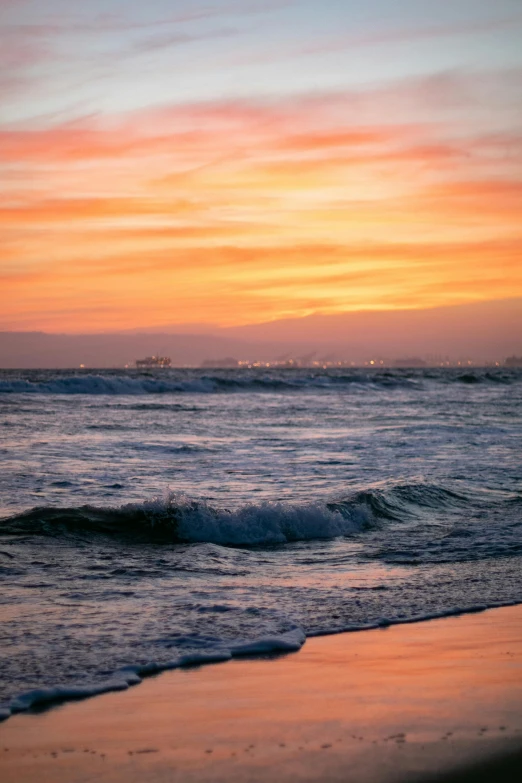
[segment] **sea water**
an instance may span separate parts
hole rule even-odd
[[[498,369],[347,370],[308,370],[0,371],[0,634],[0,717],[44,703],[129,687],[148,674],[175,666],[224,660],[237,655],[297,651],[308,636],[377,627],[522,602],[522,371]]]

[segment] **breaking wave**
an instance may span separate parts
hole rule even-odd
[[[84,506],[64,508],[39,507],[0,521],[0,535],[31,535],[54,536],[92,533],[154,542],[183,543],[203,542],[231,546],[250,546],[275,545],[298,541],[329,539],[356,534],[366,530],[377,529],[388,521],[407,521],[419,517],[425,509],[434,510],[466,505],[466,498],[450,490],[424,483],[414,484],[400,484],[388,489],[372,488],[354,493],[346,498],[328,502],[297,503],[271,502],[248,504],[234,510],[216,507],[206,502],[175,493],[140,504],[134,503],[113,507]]]
[[[445,370],[404,371],[390,370],[375,371],[351,370],[318,370],[288,370],[260,371],[232,370],[210,373],[193,370],[176,370],[142,374],[133,372],[113,371],[94,374],[63,371],[19,374],[14,376],[7,372],[0,380],[0,394],[107,395],[139,395],[181,393],[209,393],[251,391],[332,390],[344,387],[386,389],[419,387],[425,382],[469,384],[486,383],[501,383],[508,384],[522,377],[521,372],[500,370],[496,371],[475,370],[464,373]]]
[[[509,529],[496,531],[495,516],[482,517],[485,506],[503,516],[520,503],[520,494],[482,496],[418,480],[407,483],[382,483],[328,502],[264,502],[228,509],[174,493],[142,503],[130,503],[116,507],[82,506],[67,508],[42,507],[0,520],[0,540],[15,546],[0,549],[5,577],[33,587],[48,561],[20,557],[28,543],[30,554],[47,550],[41,537],[51,538],[49,551],[60,550],[59,567],[66,582],[72,577],[71,605],[81,607],[86,599],[91,603],[88,614],[77,621],[90,628],[94,617],[104,618],[114,594],[120,596],[117,611],[122,611],[131,645],[115,652],[103,647],[72,662],[66,653],[64,671],[55,667],[38,688],[38,679],[12,665],[16,676],[0,709],[0,722],[19,712],[132,687],[145,677],[167,669],[224,661],[234,657],[297,651],[309,636],[369,629],[476,611],[520,602],[519,566],[516,556],[507,567],[507,556],[520,554],[518,514],[512,517]],[[351,560],[352,541],[347,548],[303,545],[285,550],[276,545],[353,536],[359,558],[371,558],[403,567],[424,566],[398,585],[381,575],[376,583],[350,583],[342,588],[324,580],[324,575]],[[292,568],[321,565],[321,582],[304,589],[296,612],[277,583]],[[152,627],[145,634],[135,611],[134,590],[139,589],[141,575],[148,579],[153,574],[160,577],[149,585],[158,607]],[[470,561],[493,555],[504,558],[502,569],[488,565],[485,585]],[[50,615],[46,629],[59,647],[63,630],[61,614],[57,626]],[[257,599],[256,570],[275,592]],[[89,552],[96,540],[95,552],[112,553],[91,565]],[[437,590],[425,592],[424,583],[436,578]],[[106,549],[102,537],[110,537],[119,545]],[[130,562],[134,583],[118,581],[128,573]],[[148,544],[171,544],[159,553]],[[203,594],[199,576],[206,574]],[[254,570],[254,581],[242,580]],[[200,544],[188,547],[171,546],[182,543]],[[196,580],[191,589],[186,583],[190,578]],[[240,577],[239,593],[233,584]],[[209,578],[208,563],[215,577]],[[120,597],[130,595],[128,604]],[[61,596],[63,581],[57,585]]]

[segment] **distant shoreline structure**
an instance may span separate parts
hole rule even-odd
[[[250,360],[240,360],[230,357],[204,360],[200,365],[200,369],[275,369],[279,370],[292,369],[379,369],[383,370],[404,369],[432,369],[443,368],[462,369],[482,368],[486,369],[497,368],[515,368],[522,367],[522,358],[510,357],[502,361],[474,361],[470,359],[453,360],[448,359],[411,357],[407,358],[376,358],[363,361],[354,361],[333,359],[329,357],[316,359],[309,355],[305,357],[293,358],[286,357],[273,360],[254,359]]]
[[[135,361],[136,368],[140,369],[147,368],[171,368],[171,358],[158,356],[152,356],[141,359]]]

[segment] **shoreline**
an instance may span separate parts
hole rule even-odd
[[[386,783],[398,780],[434,780],[442,775],[465,781],[461,768],[494,764],[498,780],[508,780],[510,753],[519,770],[522,738],[522,608],[521,604],[420,622],[403,623],[372,630],[307,638],[307,643],[297,654],[233,659],[227,665],[180,668],[144,680],[141,687],[52,707],[41,713],[19,713],[0,725],[0,770],[6,783],[21,783],[41,779],[54,783],[81,781],[202,781],[333,781],[349,779],[363,783]]]
[[[384,618],[377,623],[358,626],[354,625],[322,632],[313,632],[307,635],[299,627],[276,636],[261,637],[250,642],[240,642],[223,651],[219,650],[185,655],[178,659],[165,663],[150,662],[146,664],[128,665],[113,672],[107,680],[88,684],[57,686],[45,686],[20,693],[5,706],[0,708],[0,724],[18,714],[27,712],[42,711],[114,692],[123,691],[141,684],[147,679],[169,671],[212,665],[245,658],[255,660],[267,656],[299,652],[306,643],[312,639],[377,630],[481,613],[494,609],[522,606],[522,601],[486,605],[476,605],[460,609],[451,609],[443,612],[398,619]]]

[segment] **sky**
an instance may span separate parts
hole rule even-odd
[[[233,326],[301,316],[365,310],[418,309],[522,297],[522,6],[519,0],[364,0],[185,0],[89,0],[0,0],[0,329],[88,332],[193,324]]]

